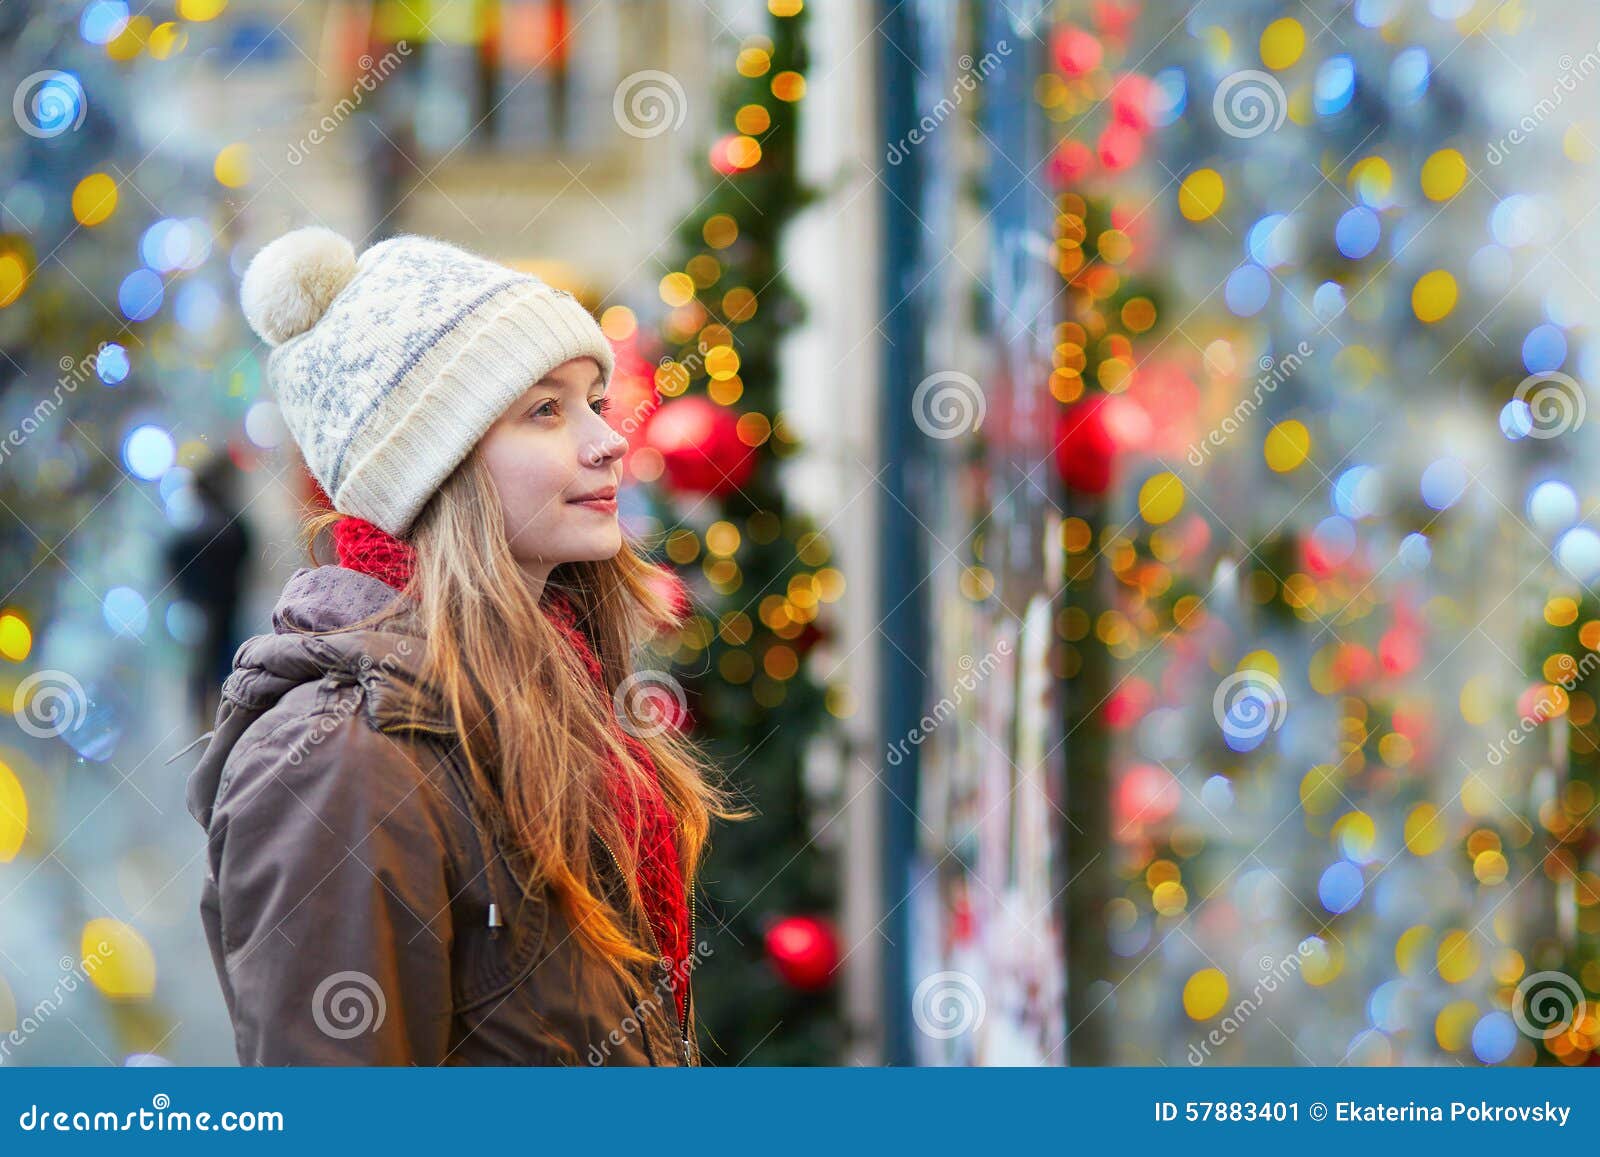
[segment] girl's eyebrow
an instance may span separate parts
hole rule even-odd
[[[553,376],[548,376],[536,382],[530,389],[546,388],[558,391],[564,388],[564,383]],[[604,375],[599,375],[585,388],[585,392],[598,387],[604,389],[607,383]]]

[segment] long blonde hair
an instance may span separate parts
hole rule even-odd
[[[637,815],[647,773],[631,756],[619,730],[618,689],[634,671],[634,653],[648,640],[682,623],[662,581],[671,573],[649,561],[629,538],[611,560],[561,563],[547,577],[546,587],[566,594],[600,664],[607,696],[601,697],[582,658],[540,608],[509,548],[494,481],[474,450],[426,504],[406,538],[416,551],[416,564],[405,592],[418,610],[425,642],[421,679],[439,695],[458,734],[483,818],[508,850],[514,872],[529,895],[548,886],[587,953],[622,973],[657,959],[629,928],[642,928],[643,911],[636,880],[640,851],[637,831],[625,831],[603,775],[611,760],[620,766]],[[695,745],[671,726],[631,727],[651,756],[675,829],[688,881],[703,858],[712,818],[744,819],[710,777],[713,768]],[[613,849],[627,880],[631,922],[608,901],[591,858],[591,828]],[[317,535],[343,517],[328,511],[312,516],[302,529],[313,556]]]

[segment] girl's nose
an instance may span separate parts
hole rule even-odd
[[[593,467],[601,466],[618,457],[626,450],[628,444],[626,439],[619,433],[607,427],[606,432],[597,441],[586,447],[580,456],[586,465]]]

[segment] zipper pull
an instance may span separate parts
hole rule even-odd
[[[499,929],[503,926],[497,903],[491,902],[489,906],[487,924],[490,929],[490,935],[493,940],[499,937]]]

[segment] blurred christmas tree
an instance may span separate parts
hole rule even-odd
[[[756,817],[717,827],[701,883],[698,939],[710,948],[696,972],[695,999],[707,1064],[826,1064],[839,1056],[843,1035],[831,976],[839,954],[832,918],[838,900],[834,862],[817,841],[817,808],[803,784],[804,751],[839,704],[811,673],[807,656],[825,633],[818,618],[844,587],[826,541],[786,495],[780,469],[798,446],[778,407],[779,346],[804,313],[782,271],[783,232],[809,198],[796,177],[796,142],[806,82],[805,17],[800,0],[769,0],[771,35],[747,38],[737,51],[737,75],[721,94],[722,122],[730,127],[709,149],[713,183],[676,238],[680,254],[659,287],[668,310],[659,330],[666,357],[644,377],[659,399],[629,464],[638,478],[657,482],[663,495],[663,550],[693,591],[698,613],[665,649],[688,696],[693,731]]]

